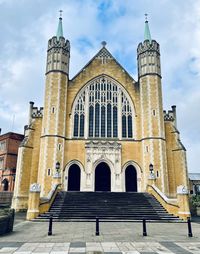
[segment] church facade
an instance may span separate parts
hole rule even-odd
[[[136,82],[106,48],[106,43],[102,42],[102,47],[86,66],[73,78],[69,80],[70,50],[70,42],[63,37],[62,24],[62,19],[60,17],[57,34],[49,40],[47,52],[45,95],[43,108],[34,107],[34,102],[30,102],[29,122],[26,128],[25,137],[19,149],[13,206],[16,210],[29,209],[30,195],[33,186],[37,187],[41,199],[47,197],[51,191],[53,184],[57,183],[61,184],[61,189],[67,191],[103,191],[122,192],[129,191],[146,192],[151,180],[159,195],[173,200],[177,200],[177,187],[181,186],[187,193],[188,185],[186,151],[180,140],[176,124],[176,107],[174,106],[168,111],[163,111],[160,55],[159,43],[151,39],[148,22],[145,22],[145,37],[143,42],[139,43],[137,50],[138,78]]]

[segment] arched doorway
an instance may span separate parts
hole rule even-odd
[[[95,191],[111,191],[111,174],[109,166],[104,162],[100,162],[102,163],[98,164],[95,170]]]
[[[80,191],[80,167],[78,165],[74,164],[70,166],[68,172],[68,191]]]
[[[137,192],[137,172],[134,166],[130,165],[126,168],[125,173],[125,184],[126,192]]]
[[[6,178],[2,181],[3,187],[3,191],[8,191],[8,189],[9,183],[7,179]]]

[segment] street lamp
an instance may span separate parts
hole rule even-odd
[[[60,170],[60,162],[57,161],[56,164],[56,170],[58,174]]]
[[[152,162],[151,164],[150,162],[149,169],[151,175],[153,172],[153,168],[154,170],[153,166]]]

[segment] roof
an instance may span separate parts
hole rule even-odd
[[[192,180],[197,180],[195,181],[199,180],[200,182],[200,173],[189,173],[189,179]]]
[[[133,80],[136,81],[133,78],[122,66],[112,55],[105,46],[104,42],[102,42],[103,47],[102,47],[94,57],[79,71],[71,80],[71,81],[73,80],[85,69],[97,58],[98,59],[113,59],[119,67],[123,69],[126,74]]]
[[[62,37],[63,37],[63,32],[62,23],[62,19],[60,16],[59,21],[57,31],[56,37],[57,35],[57,39],[59,42],[59,38]]]
[[[25,135],[17,133],[11,132],[10,132],[0,135],[0,140],[8,139],[9,138],[19,140],[23,140],[24,136]]]
[[[150,30],[149,27],[148,22],[146,19],[145,24],[144,38],[144,40],[149,40],[151,44],[152,39],[151,38]]]

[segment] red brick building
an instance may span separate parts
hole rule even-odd
[[[17,158],[18,152],[18,148],[24,137],[24,135],[19,134],[11,132],[1,135],[0,136],[0,191],[11,191],[11,193],[14,189],[14,186],[16,170]]]

